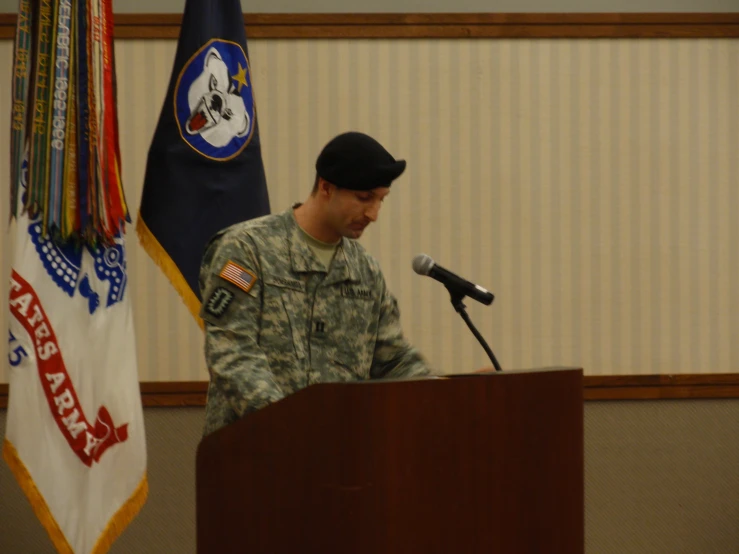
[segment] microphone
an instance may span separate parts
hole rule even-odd
[[[494,295],[485,289],[462,278],[435,263],[431,257],[425,254],[419,254],[414,257],[412,264],[413,269],[417,274],[428,276],[442,283],[451,293],[469,297],[486,305],[490,305],[494,299]]]

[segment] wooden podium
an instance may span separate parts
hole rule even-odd
[[[479,373],[418,380],[377,381],[313,385],[204,438],[197,451],[197,552],[263,554],[470,554],[483,553],[582,554],[584,550],[583,386],[581,369],[551,368],[536,370]]]

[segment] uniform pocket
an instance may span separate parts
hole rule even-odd
[[[306,346],[306,334],[308,317],[305,292],[301,282],[296,280],[271,277],[264,280],[264,305],[263,318],[264,326],[262,332],[266,345],[277,349],[276,356],[288,354],[288,343],[292,342],[294,354],[300,361],[307,357]]]
[[[377,333],[377,317],[374,303],[371,299],[342,297],[339,301],[339,327],[334,338],[337,346],[335,351],[334,362],[339,366],[349,370],[360,378],[364,379],[368,378],[372,362]]]

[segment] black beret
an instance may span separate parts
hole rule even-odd
[[[318,175],[327,181],[341,188],[356,190],[370,190],[377,187],[389,187],[393,181],[401,175],[405,169],[407,163],[403,160],[397,160],[378,142],[368,135],[357,132],[347,132],[334,137],[323,149],[316,160],[316,170]]]

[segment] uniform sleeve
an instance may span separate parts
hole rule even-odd
[[[403,334],[400,323],[400,316],[396,299],[387,288],[383,278],[380,284],[382,291],[380,316],[372,366],[370,372],[371,378],[387,378],[412,377],[429,375],[431,371],[418,350],[408,343]]]
[[[262,279],[257,257],[249,238],[238,239],[227,234],[216,238],[208,247],[201,266],[200,285],[203,302],[200,315],[205,325],[205,356],[212,383],[228,401],[231,407],[239,417],[263,407],[282,398],[284,394],[275,381],[266,356],[258,342],[261,318]]]

